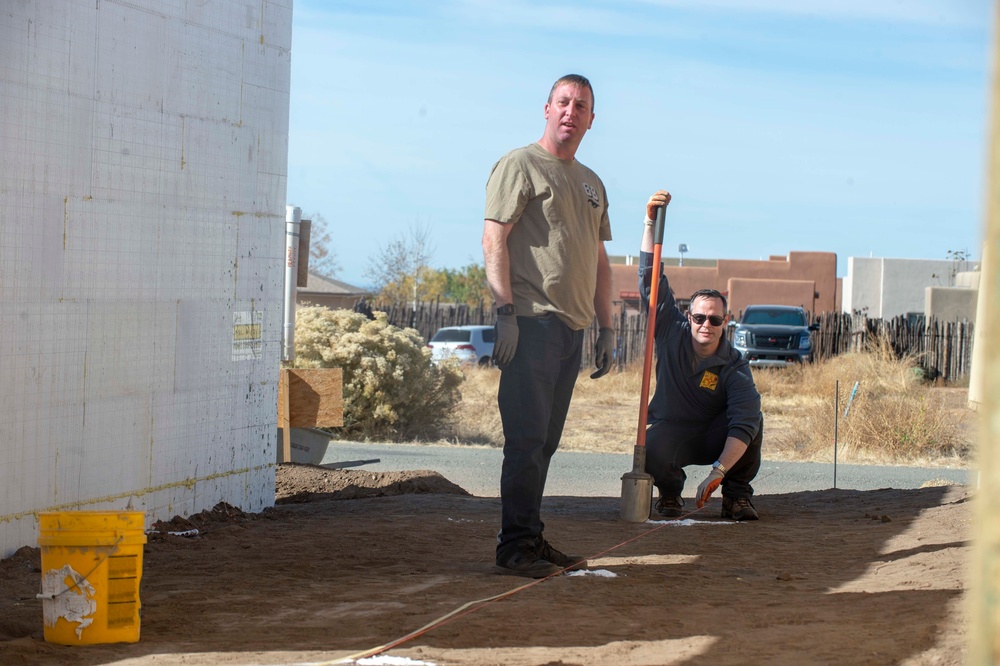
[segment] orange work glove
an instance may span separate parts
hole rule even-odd
[[[704,481],[699,485],[696,493],[697,505],[699,509],[705,506],[708,500],[714,492],[720,485],[725,474],[714,467]]]
[[[646,212],[646,220],[656,220],[657,209],[662,206],[667,206],[670,202],[672,197],[671,197],[670,193],[664,190],[660,190],[650,197],[647,203]]]

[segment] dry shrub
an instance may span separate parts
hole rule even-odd
[[[832,459],[835,434],[835,386],[839,379],[839,417],[837,425],[838,456],[848,460],[879,462],[915,462],[965,454],[961,431],[953,415],[931,396],[932,388],[925,384],[915,357],[897,358],[886,340],[880,339],[871,345],[869,351],[836,356],[826,361],[791,369],[786,374],[784,370],[753,371],[760,391],[766,422],[769,415],[794,415],[794,423],[782,430],[777,441],[767,441],[768,447],[775,445],[786,453],[814,459]],[[859,385],[854,400],[850,398],[856,381]]]
[[[435,436],[450,420],[452,411],[460,399],[461,370],[451,364],[434,365],[430,360],[430,353],[418,332],[413,329],[402,329],[388,324],[384,313],[376,311],[374,321],[359,313],[316,306],[298,308],[295,333],[296,368],[319,368],[338,367],[343,369],[344,427],[333,431],[335,435],[373,439],[409,439]]]
[[[853,402],[847,417],[840,420],[838,439],[843,442],[841,450],[846,457],[876,461],[912,461],[952,457],[958,453],[957,428],[946,412],[935,408],[925,389],[913,394],[880,395],[869,392],[862,393],[859,388],[859,396]]]

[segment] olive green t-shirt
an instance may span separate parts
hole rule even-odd
[[[576,160],[559,159],[534,142],[504,155],[494,166],[487,184],[485,219],[516,225],[509,234],[507,242],[514,304],[519,314],[538,316],[553,312],[573,330],[582,330],[593,322],[598,252],[601,241],[611,240],[606,189],[597,174]]]

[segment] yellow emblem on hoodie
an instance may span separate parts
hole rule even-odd
[[[700,384],[700,388],[703,388],[714,391],[717,386],[719,378],[716,374],[710,371],[705,371]]]

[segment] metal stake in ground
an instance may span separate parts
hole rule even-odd
[[[650,514],[653,479],[645,470],[646,450],[646,426],[654,341],[656,312],[660,279],[662,272],[660,265],[666,206],[661,206],[657,210],[654,228],[653,266],[650,288],[645,351],[638,423],[632,470],[622,476],[621,515],[622,519],[629,522],[645,522]]]

